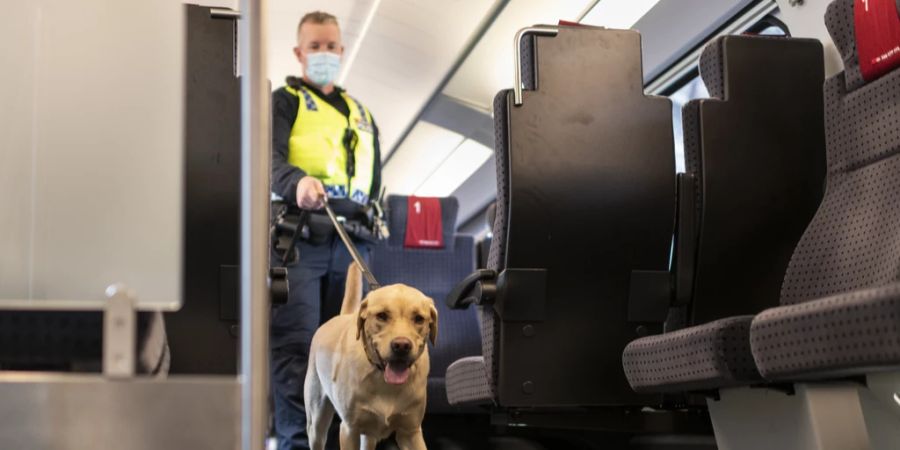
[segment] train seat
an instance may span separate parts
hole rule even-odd
[[[675,262],[676,306],[687,310],[688,328],[639,339],[626,346],[622,362],[632,388],[640,392],[675,392],[694,389],[708,389],[761,380],[751,357],[748,336],[752,315],[777,304],[782,280],[792,252],[822,199],[825,170],[822,88],[824,77],[822,47],[818,40],[741,36],[724,36],[711,41],[700,55],[700,74],[713,98],[689,101],[683,108],[686,168],[682,183]],[[797,117],[809,118],[808,126],[794,126]]]
[[[487,269],[471,274],[446,300],[458,309],[475,304],[481,313],[483,349],[481,355],[456,361],[447,369],[448,398],[452,404],[471,403],[513,408],[638,404],[647,401],[631,392],[617,364],[623,347],[644,326],[661,328],[667,305],[669,252],[674,226],[675,172],[670,103],[668,99],[643,95],[640,38],[638,32],[587,27],[535,27],[522,32],[520,73],[525,88],[520,105],[513,91],[501,91],[494,99],[495,143],[498,197]],[[632,305],[629,293],[633,279],[650,280],[662,288],[662,315],[648,315]]]
[[[443,248],[409,248],[405,246],[409,209],[409,196],[388,196],[387,212],[390,234],[388,241],[373,248],[371,270],[382,285],[402,283],[416,287],[435,300],[439,321],[437,345],[430,349],[431,369],[428,384],[428,413],[451,413],[461,411],[446,402],[445,371],[452,361],[479,353],[481,344],[478,320],[474,310],[464,311],[450,310],[443,301],[458,280],[475,270],[475,250],[473,237],[455,234],[456,219],[459,206],[455,197],[441,198],[439,202],[441,209]]]
[[[826,132],[828,159],[826,196],[794,253],[782,287],[781,306],[761,313],[753,321],[750,332],[753,355],[762,375],[772,381],[815,379],[869,374],[881,370],[895,370],[900,364],[900,206],[900,69],[899,63],[882,76],[866,79],[861,72],[857,38],[854,28],[854,0],[837,0],[827,7],[826,26],[844,60],[844,71],[825,82]],[[900,16],[895,23],[900,30]]]
[[[825,193],[821,203],[792,254],[780,292],[780,306],[768,309],[742,323],[740,342],[711,339],[694,343],[686,358],[656,365],[656,373],[678,377],[681,367],[708,363],[691,357],[718,344],[716,357],[724,363],[738,359],[746,365],[750,356],[760,377],[742,383],[711,377],[691,389],[716,391],[707,402],[719,447],[739,450],[765,448],[819,449],[824,448],[895,448],[900,436],[900,430],[894,425],[900,416],[900,370],[900,333],[896,322],[900,311],[900,174],[900,68],[895,64],[864,77],[859,53],[861,37],[881,28],[862,20],[867,29],[854,29],[862,13],[854,8],[854,0],[835,0],[826,8],[825,24],[844,60],[844,71],[824,81],[825,132],[827,165]],[[867,11],[881,13],[900,31],[900,19],[892,1],[867,2]],[[867,57],[862,63],[878,62]]]

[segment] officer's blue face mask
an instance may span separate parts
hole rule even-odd
[[[319,52],[309,54],[306,59],[306,63],[305,72],[310,81],[320,87],[327,86],[336,79],[340,69],[341,59],[340,55],[328,52]]]

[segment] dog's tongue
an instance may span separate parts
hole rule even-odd
[[[388,364],[384,371],[384,379],[386,383],[394,385],[403,385],[407,380],[410,373],[410,369],[407,365],[392,364]]]

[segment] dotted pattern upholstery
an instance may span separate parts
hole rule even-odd
[[[454,405],[472,403],[482,403],[493,398],[493,390],[488,382],[486,365],[483,357],[467,357],[459,360],[450,365],[447,370],[447,399],[449,403]]]
[[[502,90],[494,97],[495,163],[497,174],[497,196],[491,244],[486,268],[500,272],[504,269],[506,258],[506,233],[508,226],[509,196],[509,160],[507,98],[512,94],[510,90]],[[499,371],[498,360],[493,356],[500,341],[500,330],[496,313],[492,307],[478,307],[481,324],[482,350],[482,363],[485,369],[481,372],[472,372],[467,376],[475,376],[471,373],[483,373],[488,390],[477,390],[484,395],[481,401],[490,402],[496,398],[496,378]],[[472,383],[455,380],[448,367],[447,379],[448,393],[450,385],[468,386]],[[454,395],[449,402],[454,405]],[[470,397],[467,401],[474,401]]]
[[[749,343],[749,330],[752,316],[738,316],[659,335],[642,338],[629,344],[623,354],[623,364],[629,383],[636,392],[679,392],[687,390],[705,390],[757,382],[762,380],[754,362]],[[682,115],[686,170],[695,176],[697,224],[700,224],[700,212],[704,204],[702,190],[703,163],[700,140],[701,134],[700,105],[704,102],[725,100],[726,83],[724,69],[724,38],[720,37],[707,44],[702,53],[699,63],[701,76],[712,98],[692,100],[683,105]],[[762,36],[752,39],[770,39]]]
[[[900,70],[896,70],[849,96],[845,91],[841,75],[826,82],[826,136],[829,170],[825,197],[816,215],[795,250],[782,287],[782,304],[793,304],[843,292],[900,281],[900,166]]]
[[[759,370],[767,379],[786,380],[860,374],[879,366],[900,366],[900,282],[889,285],[763,311],[753,320],[751,332],[751,345]]]
[[[702,53],[699,61],[700,73],[702,79],[710,95],[720,99],[725,99],[725,88],[724,67],[723,52],[722,50],[723,42],[722,38],[717,38],[706,45]]]
[[[0,316],[0,370],[101,371],[102,365],[103,313],[96,311],[1,311]],[[170,356],[162,313],[140,312],[137,317],[136,372],[140,374],[163,375],[168,373]]]
[[[701,349],[708,355],[692,354],[691,345],[715,345],[715,328],[697,327],[644,338],[634,341],[627,346],[623,354],[623,363],[630,386],[637,392],[673,392],[729,378],[720,372],[723,363],[710,356],[716,353],[710,348]],[[685,164],[686,172],[694,175],[695,203],[695,223],[700,223],[703,200],[702,193],[702,178],[700,112],[701,98],[687,102],[682,108],[682,118]],[[720,37],[706,45],[699,61],[701,76],[710,94],[721,98],[724,93],[724,78]],[[702,360],[704,365],[692,369],[682,365],[689,364],[695,359]]]
[[[694,176],[695,206],[696,215],[695,220],[696,225],[700,223],[700,212],[702,209],[702,179],[701,160],[700,137],[701,133],[700,124],[699,110],[702,100],[691,100],[682,107],[682,117],[685,163],[686,172]]]
[[[98,312],[54,312],[23,311],[0,313],[0,366],[12,367],[25,366],[32,364],[37,366],[76,363],[88,361],[98,361],[102,359],[103,314]]]
[[[827,157],[829,172],[834,174],[847,173],[897,154],[900,149],[900,130],[897,125],[900,121],[900,71],[896,70],[855,91],[845,91],[839,75],[827,81],[825,88]]]
[[[660,335],[645,337],[630,343],[623,352],[623,365],[628,382],[636,392],[677,392],[687,390],[714,389],[756,382],[762,380],[756,369],[750,347],[749,330],[753,315],[728,318]]]
[[[846,70],[825,82],[826,136],[828,163],[826,195],[816,215],[795,250],[782,287],[781,307],[768,310],[758,316],[751,329],[754,356],[762,375],[771,380],[817,378],[838,373],[843,375],[862,374],[877,366],[900,366],[899,302],[900,294],[900,107],[900,68],[870,83],[862,85],[856,76],[852,0],[837,0],[827,7],[826,24],[844,59]]]
[[[844,68],[844,80],[847,90],[854,90],[866,83],[862,76],[855,40],[855,27],[853,9],[854,0],[835,0],[826,8],[825,21],[826,27],[835,45],[842,56]]]
[[[524,90],[535,90],[535,60],[536,56],[535,49],[535,41],[536,37],[532,35],[524,38],[520,51],[520,56],[522,76],[522,82]]]

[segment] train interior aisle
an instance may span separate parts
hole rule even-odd
[[[0,22],[0,450],[377,448],[366,431],[362,447],[350,438],[359,419],[321,424],[327,446],[306,443],[305,412],[284,407],[287,388],[324,386],[325,407],[341,415],[393,413],[375,428],[395,430],[377,449],[424,450],[874,450],[900,449],[900,0],[27,0],[7,4]],[[332,287],[307,281],[321,238],[347,255],[362,251],[365,292],[407,284],[434,302],[431,310],[410,319],[420,332],[429,376],[420,376],[414,361],[400,369],[380,352],[378,336],[392,319],[373,294],[350,311],[353,341],[323,370],[321,337],[303,346],[286,338],[286,314],[336,316],[341,305],[328,303]],[[338,24],[342,44],[324,83],[313,83],[298,40],[302,17],[317,10],[317,25]],[[418,414],[405,395],[424,398],[423,444],[398,424]],[[345,384],[355,355],[384,387],[370,391],[365,377],[356,385]],[[316,179],[328,199],[310,208],[297,180]],[[285,427],[297,427],[303,444],[283,439]],[[330,148],[327,156],[298,156],[299,149]],[[298,304],[299,292],[315,292],[315,307]],[[302,371],[286,363],[281,351],[302,357]],[[330,282],[354,287],[353,274],[344,273]],[[341,397],[354,393],[351,412],[342,409]]]

